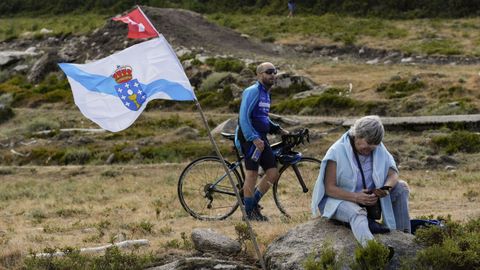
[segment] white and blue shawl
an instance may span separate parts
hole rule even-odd
[[[338,206],[343,200],[338,199],[327,196],[325,192],[325,185],[324,181],[327,161],[331,160],[336,162],[336,185],[349,192],[354,192],[357,180],[357,167],[354,163],[353,151],[348,134],[348,131],[337,141],[330,147],[322,161],[319,174],[313,192],[311,209],[314,216],[318,216],[323,209],[322,216],[330,219],[334,214]],[[390,168],[398,172],[394,159],[382,143],[373,151],[373,169],[372,176],[376,189],[384,186]],[[396,225],[390,195],[380,199],[382,208],[383,223],[390,229],[396,229]],[[318,208],[321,202],[324,209]]]

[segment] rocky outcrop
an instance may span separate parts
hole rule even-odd
[[[238,254],[241,250],[241,246],[239,242],[232,239],[224,235],[220,234],[216,232],[211,229],[194,229],[192,232],[191,237],[195,247],[198,251],[205,252],[209,252],[218,253],[226,255],[233,255]]]
[[[290,270],[303,269],[303,263],[309,255],[321,253],[322,246],[327,242],[331,243],[332,248],[336,251],[337,257],[341,256],[347,260],[353,260],[353,256],[357,243],[350,229],[342,225],[337,225],[322,218],[317,218],[292,229],[269,245],[264,256],[268,269],[285,270]],[[387,269],[400,269],[400,260],[414,256],[421,247],[413,241],[413,235],[395,231],[388,234],[375,235],[378,241],[395,249],[395,254]],[[347,261],[346,265],[350,265]]]

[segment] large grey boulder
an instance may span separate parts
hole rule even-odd
[[[203,252],[210,253],[214,253],[228,255],[233,255],[238,254],[241,250],[241,246],[239,242],[216,232],[211,229],[193,229],[191,235],[192,241],[194,245],[196,250]]]
[[[331,247],[336,251],[337,257],[340,256],[346,260],[346,268],[353,260],[353,256],[357,243],[350,229],[342,225],[338,225],[332,222],[322,218],[317,218],[296,227],[277,239],[268,246],[264,256],[268,269],[289,270],[304,269],[303,264],[309,255],[321,253],[321,249],[325,242],[331,243]],[[387,269],[400,269],[400,260],[406,258],[410,258],[416,255],[421,246],[413,242],[413,235],[397,231],[394,231],[388,234],[381,234],[374,236],[378,241],[395,249],[395,254]]]

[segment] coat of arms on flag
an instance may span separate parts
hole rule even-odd
[[[129,109],[133,111],[137,111],[142,105],[145,101],[147,97],[146,93],[144,93],[140,83],[139,83],[137,79],[133,79],[133,69],[129,66],[117,66],[117,68],[112,76],[118,84],[115,87],[116,93],[121,100],[124,105]]]

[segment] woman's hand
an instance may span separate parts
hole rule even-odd
[[[355,203],[368,206],[373,205],[377,202],[378,198],[375,194],[367,190],[363,190],[362,192],[353,193],[355,194]]]

